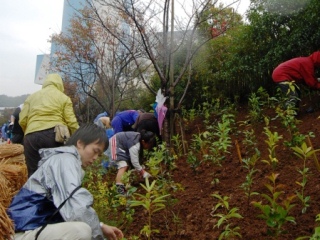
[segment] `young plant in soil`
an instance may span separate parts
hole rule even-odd
[[[193,134],[192,137],[191,149],[192,149],[196,152],[200,153],[202,156],[206,154],[207,154],[207,147],[209,143],[209,141],[208,137],[210,136],[210,132],[208,131],[203,132],[198,134]]]
[[[252,155],[260,151],[257,148],[257,140],[255,136],[255,132],[254,129],[248,129],[244,131],[243,130],[244,138],[242,142],[245,147],[245,150],[248,155]]]
[[[261,210],[262,214],[258,215],[258,217],[265,220],[268,227],[268,232],[267,230],[268,235],[279,237],[278,236],[283,233],[282,227],[285,223],[290,222],[295,224],[295,218],[289,215],[290,210],[294,207],[294,204],[290,204],[295,196],[289,197],[281,202],[280,203],[278,199],[281,194],[283,194],[283,191],[279,191],[277,190],[283,186],[281,185],[276,185],[276,180],[279,174],[272,173],[268,178],[271,182],[271,184],[264,184],[270,192],[270,196],[266,194],[261,194],[261,196],[265,198],[268,202],[268,204],[264,204],[261,202],[253,202],[253,205]]]
[[[158,177],[163,177],[167,174],[170,174],[171,170],[175,169],[176,168],[175,161],[177,157],[176,155],[170,155],[168,150],[167,150],[165,142],[161,143],[158,147],[153,149],[153,151],[147,153],[148,161],[144,164],[148,167],[149,171],[153,177],[157,176]]]
[[[183,222],[181,218],[180,219],[179,214],[175,214],[172,210],[171,212],[172,216],[172,220],[169,219],[165,222],[167,223],[171,221],[172,222],[174,226],[173,229],[168,225],[170,224],[166,224],[166,228],[170,234],[171,237],[168,239],[174,239],[174,236],[178,236],[179,231],[181,230],[183,226]]]
[[[302,168],[297,170],[300,174],[302,178],[301,182],[296,182],[301,188],[300,192],[296,191],[297,196],[302,203],[303,207],[302,209],[302,213],[305,213],[308,207],[310,206],[309,202],[310,200],[310,196],[305,196],[304,192],[307,182],[307,178],[309,174],[309,168],[306,167],[306,163],[307,159],[313,156],[316,152],[320,151],[320,149],[316,150],[312,150],[312,147],[307,147],[307,143],[303,143],[300,147],[292,147],[292,151],[293,150],[295,155],[303,161],[303,166]]]
[[[204,156],[208,156],[207,151],[207,146],[209,142],[209,138],[210,132],[208,131],[206,131],[201,133],[192,135],[192,142],[190,147],[191,149],[188,154],[187,158],[187,162],[193,170],[195,174],[197,171],[197,169],[201,164],[203,162],[202,157]],[[197,156],[199,153],[200,157],[198,158]]]
[[[222,117],[221,122],[218,122],[216,126],[213,127],[212,139],[213,141],[210,147],[210,160],[214,163],[218,165],[221,165],[222,160],[224,160],[226,154],[230,152],[228,150],[231,146],[232,141],[231,143],[230,133],[232,129],[232,124],[234,124],[234,115],[232,114],[224,114]]]
[[[250,110],[249,113],[250,118],[252,121],[253,122],[259,122],[262,118],[262,107],[263,105],[261,100],[260,102],[260,98],[256,93],[252,93],[249,98],[248,101],[248,105]]]
[[[254,182],[254,174],[259,170],[255,169],[255,165],[257,161],[260,158],[256,155],[255,155],[250,158],[244,159],[243,158],[242,163],[245,164],[241,166],[246,169],[248,172],[246,176],[245,182],[242,183],[240,187],[243,189],[247,197],[247,207],[249,207],[251,196],[260,194],[252,191],[252,186]]]
[[[264,132],[266,136],[267,134],[268,139],[264,141],[267,143],[268,147],[269,155],[269,159],[267,160],[262,160],[262,162],[266,163],[269,165],[271,165],[274,171],[278,163],[278,160],[276,156],[276,147],[278,146],[277,144],[280,139],[282,139],[282,138],[281,134],[280,137],[277,132],[272,133],[269,129],[268,125],[267,127],[264,128],[265,132]]]
[[[190,151],[187,157],[187,162],[190,166],[192,169],[195,175],[197,172],[197,168],[201,165],[202,161],[201,159],[196,157],[193,153],[194,152]]]
[[[277,116],[274,118],[280,118],[282,124],[288,131],[290,133],[291,139],[290,141],[285,141],[285,145],[289,147],[298,146],[300,146],[305,139],[305,135],[299,133],[299,129],[298,129],[297,125],[300,121],[296,119],[296,111],[292,108],[289,106],[288,108],[284,109],[278,107],[276,110]]]
[[[223,230],[220,234],[219,236],[219,240],[224,239],[233,239],[237,237],[241,238],[242,237],[240,233],[239,234],[240,227],[238,226],[233,227],[232,220],[232,219],[236,218],[238,219],[243,217],[237,212],[239,209],[235,207],[231,209],[229,209],[229,203],[228,201],[229,197],[227,196],[222,196],[218,194],[211,194],[214,198],[218,199],[218,203],[212,208],[212,212],[209,214],[213,217],[219,219],[215,225],[214,227],[220,228],[218,227],[223,226]],[[221,210],[220,214],[218,211]]]
[[[116,187],[113,180],[106,179],[106,176],[102,170],[99,160],[90,167],[85,176],[83,185],[84,184],[88,190],[92,193],[94,200],[94,204],[93,206],[96,210],[99,217],[103,222],[107,222],[112,225],[120,227],[125,231],[129,228],[133,220],[134,209],[127,207],[127,201],[137,189],[128,184],[127,197],[119,197]],[[132,171],[127,172],[125,175],[125,183],[129,181],[129,177]],[[112,171],[116,169],[109,168],[108,171]]]
[[[130,207],[136,207],[141,206],[146,210],[148,214],[146,223],[143,228],[140,232],[146,236],[150,240],[152,236],[153,233],[159,233],[159,229],[153,229],[152,224],[152,217],[154,213],[159,211],[165,208],[167,206],[165,205],[166,201],[164,198],[168,197],[171,194],[161,195],[158,191],[157,192],[155,187],[156,181],[155,179],[151,184],[150,186],[149,181],[149,179],[147,178],[146,177],[145,184],[146,185],[140,184],[145,190],[147,194],[143,195],[138,193],[134,193],[133,195],[135,199],[136,200],[131,200],[129,203]]]
[[[171,142],[172,141],[174,148],[174,150],[175,154],[179,157],[181,157],[183,152],[183,148],[182,144],[181,137],[179,134],[175,134],[177,135],[172,136]]]

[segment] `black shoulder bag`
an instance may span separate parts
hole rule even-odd
[[[69,200],[78,189],[82,187],[80,186],[77,187],[73,190],[68,198],[63,201],[55,211],[49,218],[46,222],[45,225],[43,225],[37,233],[35,237],[35,240],[37,240],[40,234],[48,224],[51,220],[59,211],[66,202],[68,200]]]

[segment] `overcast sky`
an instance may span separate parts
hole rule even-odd
[[[0,95],[4,94],[10,96],[19,96],[25,94],[30,94],[40,89],[40,85],[34,83],[36,63],[36,56],[40,54],[50,53],[50,44],[47,39],[54,33],[59,33],[61,29],[63,6],[63,0],[1,0],[0,28]],[[248,7],[250,0],[240,0],[233,6],[243,14]],[[220,0],[226,4],[237,0]]]

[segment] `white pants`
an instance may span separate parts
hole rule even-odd
[[[39,235],[38,240],[91,240],[92,236],[92,232],[91,227],[87,224],[83,222],[61,222],[63,223],[52,224],[48,224]],[[34,240],[36,235],[38,231],[42,227],[36,228],[38,229],[31,230],[24,232],[16,233],[14,239],[17,240]]]

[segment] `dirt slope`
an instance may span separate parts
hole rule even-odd
[[[183,186],[184,191],[179,191],[173,194],[179,201],[174,207],[165,213],[161,212],[153,219],[153,225],[162,231],[152,239],[204,239],[218,239],[220,234],[223,230],[223,225],[218,229],[214,227],[218,220],[212,216],[212,209],[219,202],[212,195],[213,193],[229,197],[228,201],[231,208],[236,207],[243,218],[230,221],[232,227],[241,227],[238,231],[245,240],[286,239],[291,240],[306,235],[311,236],[316,225],[315,218],[320,211],[320,196],[319,192],[320,172],[316,169],[313,157],[308,159],[306,165],[309,169],[304,195],[310,197],[310,205],[307,209],[306,213],[302,213],[302,203],[296,196],[290,204],[296,204],[288,214],[294,217],[296,224],[289,222],[284,223],[282,227],[283,232],[277,238],[268,234],[267,222],[257,217],[262,212],[252,205],[251,201],[262,201],[267,204],[264,198],[258,195],[252,196],[250,203],[241,186],[245,180],[248,173],[239,160],[235,145],[235,140],[239,142],[242,158],[247,158],[244,143],[244,133],[246,126],[242,126],[238,123],[248,118],[248,109],[244,107],[239,107],[237,117],[237,125],[238,131],[233,132],[230,153],[223,162],[221,166],[215,166],[211,163],[203,162],[195,173],[187,163],[186,157],[181,157],[177,162],[177,168],[173,172],[173,180]],[[270,195],[264,184],[271,182],[266,178],[273,173],[279,174],[275,184],[282,185],[281,189],[283,193],[278,197],[280,202],[293,195],[301,189],[297,183],[302,181],[302,176],[297,170],[303,168],[303,161],[293,154],[292,150],[284,145],[284,141],[290,139],[288,128],[284,127],[278,119],[270,122],[270,130],[283,136],[276,149],[276,155],[279,161],[275,170],[260,160],[269,158],[268,146],[265,141],[267,137],[264,131],[264,121],[250,125],[255,133],[257,147],[262,154],[256,165],[257,171],[254,175],[253,191]],[[299,132],[303,134],[314,133],[315,138],[310,138],[314,149],[320,149],[320,119],[317,119],[320,114],[320,109],[315,109],[314,113],[305,113],[306,109],[310,106],[308,99],[304,99],[297,119],[301,121],[298,125]],[[189,143],[193,133],[199,129],[204,129],[203,119],[198,119],[187,127],[186,133]],[[274,109],[265,109],[264,114],[272,118],[276,115]],[[136,229],[141,229],[141,224],[135,223],[132,227]],[[218,179],[219,183],[213,184],[213,179]],[[316,154],[320,161],[320,153]],[[228,238],[232,240],[241,238]]]

